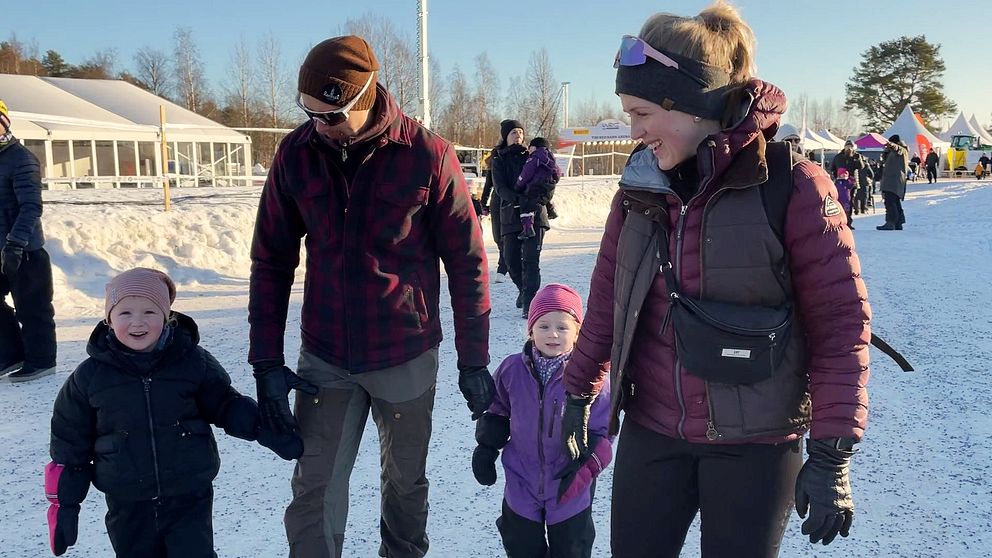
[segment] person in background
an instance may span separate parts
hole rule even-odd
[[[889,139],[883,150],[882,161],[881,183],[880,188],[882,193],[886,211],[884,224],[876,227],[877,230],[902,230],[905,222],[905,216],[902,206],[902,201],[905,197],[907,185],[907,175],[909,168],[909,159],[908,148],[901,140],[898,134],[893,134]]]
[[[535,236],[534,223],[535,214],[540,205],[547,205],[549,218],[554,218],[551,202],[555,186],[560,179],[560,170],[548,146],[547,140],[541,137],[534,137],[529,144],[528,150],[530,154],[520,175],[517,180],[516,187],[517,194],[523,194],[527,199],[520,204],[520,214],[522,230],[517,239],[524,240]]]
[[[493,169],[494,185],[501,200],[500,210],[501,232],[503,239],[503,256],[506,261],[510,277],[518,291],[516,306],[521,309],[521,315],[525,320],[528,315],[528,306],[541,284],[540,258],[545,234],[550,228],[548,205],[553,187],[549,191],[548,196],[530,200],[526,194],[518,192],[517,184],[528,158],[528,151],[523,146],[523,128],[513,128],[508,130],[508,137],[518,138],[519,144],[510,143],[493,158]],[[523,224],[521,219],[522,205],[534,209],[534,236],[522,236]],[[513,124],[506,124],[504,132]]]
[[[928,184],[936,183],[938,170],[937,169],[939,162],[939,156],[936,151],[931,150],[928,154],[925,160],[925,165],[927,174]]]
[[[248,441],[268,439],[270,433],[259,431],[257,402],[233,389],[229,375],[209,352],[199,345],[199,330],[193,319],[170,308],[176,297],[176,286],[166,274],[150,268],[135,268],[118,275],[107,284],[103,320],[94,329],[87,344],[88,356],[67,379],[55,400],[51,427],[50,462],[45,468],[45,492],[51,503],[48,514],[51,550],[57,557],[76,542],[80,506],[91,484],[107,496],[106,528],[117,558],[215,558],[212,526],[213,480],[219,472],[220,459],[210,424],[223,428],[228,434]]]
[[[291,558],[341,557],[350,495],[349,479],[370,412],[378,430],[381,469],[380,556],[418,558],[427,554],[428,486],[426,466],[432,427],[443,320],[440,308],[441,264],[445,268],[451,303],[459,388],[475,421],[490,405],[494,388],[489,370],[489,278],[482,233],[453,145],[403,114],[395,99],[378,81],[380,65],[369,43],[355,35],[323,40],[310,50],[299,70],[297,104],[309,119],[282,140],[261,194],[252,244],[249,301],[249,358],[257,383],[262,425],[284,434],[279,455],[298,460],[292,480],[293,498],[284,515]],[[291,293],[303,238],[306,250],[306,276],[300,322],[302,345],[295,372],[285,365],[283,346]],[[296,387],[309,395],[295,398],[295,415],[289,411],[288,392]]]
[[[473,452],[472,467],[475,478],[484,486],[495,485],[497,473],[495,463],[501,451],[505,480],[502,514],[496,522],[507,556],[514,558],[589,558],[596,534],[591,513],[595,479],[610,462],[612,455],[611,441],[606,433],[609,413],[608,395],[591,407],[589,422],[590,451],[579,460],[571,461],[563,451],[557,423],[565,401],[563,371],[571,355],[583,318],[582,300],[575,290],[565,285],[553,283],[542,288],[533,298],[528,319],[528,339],[522,352],[505,358],[495,373],[496,395],[490,408],[477,423],[476,439],[479,444]]]
[[[838,193],[838,197],[837,201],[841,204],[847,216],[847,224],[849,229],[854,230],[852,215],[852,209],[853,193],[856,189],[855,184],[850,175],[847,169],[842,167],[836,170],[836,178],[834,182]]]
[[[45,239],[41,221],[43,207],[40,168],[37,158],[13,136],[8,109],[0,99],[0,247],[0,355],[0,375],[12,382],[23,382],[47,376],[55,371],[57,350],[53,300],[54,292],[50,256],[44,248]],[[5,299],[9,294],[14,306],[10,308]]]
[[[501,217],[502,202],[495,179],[498,174],[500,181],[515,180],[521,171],[526,158],[521,156],[522,145],[524,140],[524,130],[522,125],[519,121],[512,119],[505,119],[500,124],[500,143],[493,148],[489,157],[489,169],[481,199],[481,203],[487,208],[491,221],[493,238],[498,250],[498,262],[495,275],[494,282],[501,283],[506,282],[509,271],[504,251]]]
[[[610,210],[592,277],[585,319],[565,374],[566,401],[561,430],[570,455],[576,459],[589,451],[588,416],[609,376],[611,389],[610,434],[620,430],[613,473],[611,541],[613,557],[678,557],[693,519],[699,514],[702,557],[777,557],[793,504],[804,521],[801,530],[814,544],[849,535],[855,511],[848,471],[868,418],[870,311],[854,240],[828,174],[812,161],[797,161],[773,138],[787,104],[781,89],[754,77],[755,42],[752,31],[732,6],[719,0],[692,18],[660,13],[647,18],[638,36],[623,36],[615,61],[617,95],[631,119],[631,138],[641,144],[628,160]],[[777,335],[725,334],[689,310],[693,305],[711,310],[720,322],[742,326],[744,315]],[[765,184],[787,199],[767,199],[783,206],[778,230],[765,207]],[[808,432],[807,460],[802,462],[802,439]]]

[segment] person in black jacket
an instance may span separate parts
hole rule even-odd
[[[174,282],[161,271],[138,267],[116,276],[107,286],[104,320],[93,330],[87,345],[88,356],[68,378],[56,398],[51,426],[51,462],[45,469],[46,494],[52,503],[49,518],[52,550],[57,557],[76,541],[79,509],[91,483],[107,497],[106,527],[117,557],[214,558],[212,516],[212,481],[218,473],[220,462],[210,423],[224,428],[227,434],[250,441],[268,436],[259,429],[257,403],[232,387],[229,375],[209,352],[199,346],[198,328],[192,318],[170,310],[176,292]]]
[[[523,128],[510,130],[506,147],[497,151],[492,160],[491,167],[493,182],[500,199],[500,230],[503,254],[511,279],[518,289],[517,307],[522,309],[522,317],[527,318],[530,302],[541,285],[540,258],[545,233],[550,227],[547,206],[554,194],[554,183],[541,190],[546,193],[538,199],[529,199],[526,193],[517,192],[516,185],[528,158],[528,151],[523,145]],[[536,204],[534,219],[535,236],[522,239],[518,237],[523,229],[521,221],[521,204],[527,205]],[[509,141],[518,137],[517,142]]]
[[[523,126],[519,121],[512,119],[506,119],[500,122],[501,142],[492,149],[489,161],[489,167],[481,199],[482,206],[487,207],[491,221],[493,237],[498,249],[498,261],[495,278],[495,282],[500,283],[504,282],[509,270],[504,255],[501,222],[501,200],[495,181],[495,166],[498,158],[511,152],[515,152],[522,147],[524,139],[524,131]],[[520,167],[515,174],[509,175],[501,172],[501,180],[511,179],[514,185],[524,163]]]
[[[40,168],[36,157],[15,138],[10,130],[11,124],[6,105],[0,100],[0,349],[0,375],[14,382],[33,380],[54,373],[56,364],[56,338],[53,301],[53,282],[50,258],[44,247],[44,236],[41,223],[42,203]],[[4,300],[9,293],[15,308],[9,307]]]

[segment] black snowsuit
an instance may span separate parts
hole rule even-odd
[[[211,510],[212,502],[212,481],[219,471],[220,459],[210,423],[222,427],[231,435],[254,441],[258,424],[258,406],[231,386],[230,377],[209,352],[198,346],[199,337],[196,323],[187,316],[175,312],[177,323],[164,347],[148,353],[134,353],[122,345],[103,321],[92,332],[87,347],[88,358],[70,375],[56,398],[51,426],[51,459],[57,464],[86,467],[92,463],[92,484],[106,495],[108,512],[105,522],[117,557],[155,557],[214,558]]]

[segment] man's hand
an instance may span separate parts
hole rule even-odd
[[[821,541],[823,545],[830,544],[838,534],[847,538],[853,521],[854,507],[849,480],[849,462],[855,452],[852,447],[853,441],[834,438],[821,440],[809,440],[807,447],[809,457],[799,473],[796,483],[795,503],[797,512],[801,518],[805,518],[808,510],[810,516],[802,523],[802,534],[809,535],[811,544]]]
[[[474,421],[478,420],[489,407],[495,394],[495,386],[492,376],[485,366],[466,366],[458,365],[459,373],[458,386],[463,395],[472,414],[470,418]]]
[[[273,450],[283,459],[290,460],[299,458],[304,450],[297,422],[289,407],[288,395],[290,390],[296,389],[315,396],[319,390],[316,386],[305,380],[283,365],[274,365],[256,364],[254,374],[256,382],[259,410],[259,421],[258,442]]]
[[[23,257],[24,246],[14,241],[8,239],[0,252],[0,271],[9,278],[13,278],[19,270]]]

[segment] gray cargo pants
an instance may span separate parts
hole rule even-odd
[[[284,515],[291,558],[341,558],[349,501],[349,481],[370,409],[379,432],[381,476],[380,556],[392,558],[422,557],[427,553],[428,481],[425,474],[427,453],[432,430],[432,415],[438,366],[438,350],[434,348],[405,363],[381,370],[352,375],[302,350],[297,371],[300,376],[319,386],[320,390],[317,396],[301,394],[296,399],[296,415],[306,449],[297,463],[292,481],[293,499]]]

